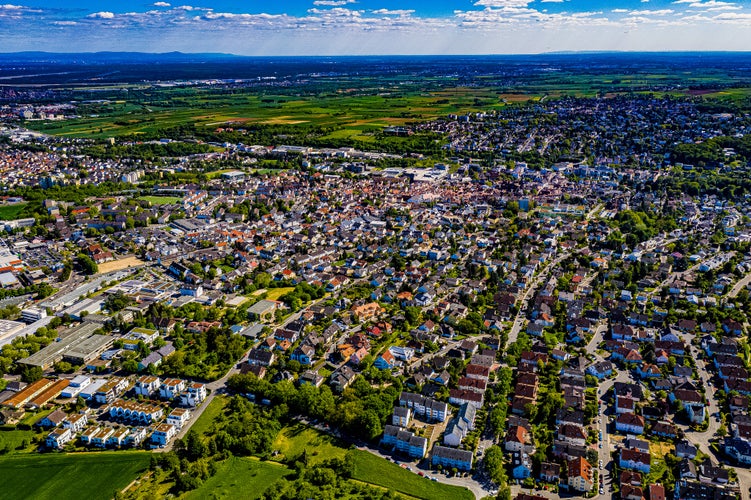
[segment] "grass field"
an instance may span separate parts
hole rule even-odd
[[[0,459],[0,475],[3,479],[2,491],[12,494],[12,498],[32,498],[36,500],[77,500],[83,498],[90,500],[110,500],[115,492],[123,489],[148,467],[151,453],[142,452],[103,452],[71,455],[59,454],[37,455],[17,455]]]
[[[376,485],[414,497],[429,500],[441,500],[450,498],[456,500],[474,500],[474,495],[467,489],[431,481],[427,479],[365,451],[354,450],[355,470],[353,478],[360,481]]]
[[[12,220],[20,218],[20,214],[27,205],[27,203],[17,203],[19,204],[8,205],[4,205],[0,206],[0,220]]]
[[[213,398],[208,407],[204,411],[199,418],[190,429],[201,435],[205,434],[210,430],[213,423],[222,412],[227,403],[227,397],[218,396]]]
[[[245,499],[249,500],[260,498],[267,489],[284,476],[293,472],[285,466],[273,463],[264,462],[251,458],[232,457],[223,464],[215,475],[207,480],[201,487],[187,494],[184,498],[188,500],[217,499]]]
[[[333,458],[344,458],[347,451],[342,444],[338,443],[336,439],[304,425],[299,424],[283,428],[274,443],[274,449],[279,451],[279,455],[275,456],[275,460],[282,461],[292,458],[296,458],[307,452],[309,463],[313,464]]]
[[[30,449],[30,443],[35,435],[35,431],[17,430],[12,430],[0,429],[0,451],[4,451],[8,453],[12,453],[15,451],[25,451],[27,450],[18,450],[23,444],[25,440],[27,444],[26,449]]]
[[[295,287],[286,287],[282,288],[273,288],[268,290],[265,299],[275,301],[284,295],[293,291]]]
[[[182,197],[172,196],[142,196],[136,199],[146,201],[147,201],[154,205],[158,205],[173,204],[178,203],[182,201]]]

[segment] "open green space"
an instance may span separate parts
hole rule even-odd
[[[273,463],[263,462],[253,458],[241,457],[232,457],[222,464],[218,472],[204,483],[197,489],[188,493],[185,497],[188,500],[199,500],[208,498],[217,499],[245,499],[249,500],[260,498],[267,489],[284,476],[293,472],[285,466]]]
[[[174,204],[182,201],[182,197],[172,196],[141,196],[137,200],[147,201],[154,205]]]
[[[210,431],[213,424],[217,419],[217,418],[223,411],[227,403],[227,398],[219,396],[213,398],[208,407],[203,412],[197,421],[192,425],[191,430],[201,435],[205,435]]]
[[[20,430],[0,428],[0,453],[11,453],[21,451],[28,451],[30,448],[32,439],[34,438],[36,432],[29,430]]]
[[[279,288],[271,289],[267,292],[265,298],[274,301],[279,300],[279,298],[293,291],[295,287],[285,287]]]
[[[336,458],[341,459],[345,457],[347,449],[334,438],[302,424],[297,424],[283,428],[277,437],[273,446],[279,453],[274,460],[285,461],[291,459],[296,459],[306,453],[309,465]]]
[[[432,481],[407,470],[365,451],[354,450],[355,469],[353,479],[376,485],[414,497],[430,500],[439,500],[451,498],[457,500],[474,500],[474,495],[467,489]]]
[[[45,499],[60,500],[97,499],[108,500],[112,498],[115,492],[123,490],[127,486],[142,472],[148,468],[151,453],[143,452],[102,452],[100,453],[25,455],[17,455],[0,458],[0,475],[3,479],[2,491],[6,498],[45,500]]]
[[[27,205],[27,203],[17,203],[19,204],[5,205],[0,206],[0,220],[12,220],[20,218],[21,213]]]

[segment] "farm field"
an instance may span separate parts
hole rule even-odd
[[[11,456],[0,459],[0,477],[3,477],[3,492],[13,492],[14,498],[33,498],[37,500],[76,500],[82,498],[89,500],[107,500],[112,498],[114,493],[123,489],[148,467],[151,454],[146,452],[101,452],[101,453],[26,455]]]

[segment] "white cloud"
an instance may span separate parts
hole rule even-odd
[[[711,11],[732,10],[740,10],[743,8],[735,3],[720,1],[711,0],[704,2],[698,2],[696,1],[688,5],[692,8],[707,10]]]
[[[313,5],[318,6],[334,6],[332,7],[342,6],[350,4],[355,3],[356,0],[317,0],[313,2]]]
[[[55,21],[51,24],[58,26],[75,26],[79,24],[78,22],[72,21]]]
[[[565,1],[563,0],[540,0],[540,3],[562,3]]]
[[[412,14],[416,11],[414,10],[397,9],[397,10],[382,9],[372,11],[374,15],[382,15],[407,16]]]
[[[474,5],[478,6],[482,6],[496,8],[513,8],[526,7],[531,3],[531,0],[477,0]]]
[[[162,1],[159,1],[154,3],[151,5],[158,7],[170,7],[171,5],[170,3]]]
[[[8,4],[2,4],[4,5],[0,5],[0,10],[22,10],[26,8],[26,7],[18,5]]]
[[[95,19],[113,19],[115,16],[115,14],[111,12],[105,11],[101,11],[103,12],[99,12],[93,13],[87,16],[88,18]]]

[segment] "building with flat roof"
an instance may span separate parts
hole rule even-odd
[[[18,363],[33,366],[38,366],[43,369],[47,369],[57,362],[61,360],[70,352],[74,358],[88,351],[99,342],[104,342],[103,340],[97,339],[93,341],[81,344],[84,340],[88,339],[96,334],[92,333],[99,328],[99,325],[92,323],[85,323],[70,330],[62,340],[52,343],[29,357],[19,360]],[[103,336],[97,336],[102,338],[111,340],[111,337]],[[79,344],[83,345],[79,348]]]

